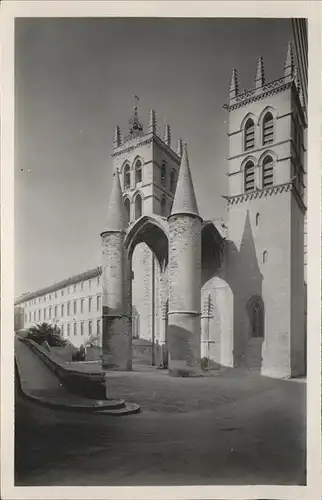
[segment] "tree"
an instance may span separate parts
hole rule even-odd
[[[32,340],[41,345],[46,341],[50,347],[59,346],[65,346],[69,343],[61,336],[60,329],[55,325],[53,326],[48,323],[44,322],[39,324],[36,324],[28,330],[27,338]]]

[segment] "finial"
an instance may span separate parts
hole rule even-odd
[[[294,68],[294,62],[293,51],[291,42],[289,42],[288,45],[287,54],[285,63],[284,68],[284,76],[293,76]]]
[[[229,93],[230,99],[232,99],[236,97],[238,95],[239,91],[239,86],[237,73],[236,69],[233,69],[232,73],[230,86]]]
[[[154,109],[151,109],[150,112],[149,122],[149,126],[148,128],[150,133],[156,133],[156,114]]]
[[[114,138],[113,143],[113,147],[116,148],[120,146],[121,144],[121,134],[120,127],[117,125],[115,128]]]
[[[178,141],[177,148],[177,152],[176,150],[177,155],[181,158],[183,153],[183,142],[181,138]]]
[[[165,125],[164,134],[164,141],[170,148],[171,146],[171,130],[169,125],[167,124]]]
[[[134,100],[133,114],[129,122],[129,131],[131,136],[135,137],[139,135],[142,135],[143,130],[143,126],[139,119],[138,114],[138,106],[139,96],[136,94],[133,96]]]
[[[255,82],[256,88],[260,88],[264,85],[265,81],[264,70],[264,64],[263,59],[261,56],[258,58],[257,65],[257,69]]]

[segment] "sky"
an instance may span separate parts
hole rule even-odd
[[[180,136],[188,145],[189,158],[200,214],[205,219],[225,217],[225,203],[221,195],[227,194],[226,159],[228,155],[227,112],[222,108],[227,101],[232,68],[237,68],[241,88],[253,88],[257,58],[263,55],[267,82],[283,75],[287,44],[293,37],[290,19],[241,19],[69,18],[22,18],[16,20],[15,31],[15,296],[29,292],[99,265],[101,257],[100,234],[104,229],[112,176],[111,152],[115,125],[120,125],[124,136],[132,111],[134,94],[140,95],[139,116],[146,129],[150,108],[155,109],[160,133],[163,137],[164,123],[170,123],[174,147]]]

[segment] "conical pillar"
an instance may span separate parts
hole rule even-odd
[[[201,344],[201,325],[200,302],[201,278],[201,232],[202,220],[199,215],[190,170],[187,152],[187,147],[185,144],[172,211],[168,219],[169,225],[169,294],[168,327],[169,373],[175,376],[186,376],[195,374],[200,372]]]
[[[103,350],[102,363],[103,369],[112,370],[132,370],[132,342],[131,301],[131,265],[124,248],[124,242],[126,223],[126,216],[119,176],[118,172],[114,173],[112,190],[110,198],[106,230],[101,233],[102,243],[102,328]]]

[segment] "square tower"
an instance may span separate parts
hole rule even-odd
[[[176,153],[171,147],[171,133],[170,126],[166,124],[163,141],[157,134],[155,112],[151,109],[148,129],[145,134],[138,116],[136,105],[129,123],[129,131],[122,141],[119,126],[115,129],[114,148],[112,155],[114,162],[114,167],[119,172],[123,194],[129,222],[133,222],[142,215],[159,215],[167,218],[171,211],[182,154],[182,140],[179,141]]]
[[[277,80],[265,83],[263,58],[258,60],[254,89],[240,91],[236,71],[232,75],[229,103],[226,107],[229,113],[228,202],[228,238],[232,244],[229,259],[231,285],[234,295],[234,364],[245,364],[250,369],[257,364],[264,375],[283,377],[303,375],[305,370],[305,321],[304,254],[304,217],[306,208],[303,201],[305,164],[304,131],[306,124],[299,81],[293,60],[292,48],[289,44],[283,76]]]

